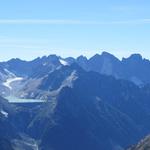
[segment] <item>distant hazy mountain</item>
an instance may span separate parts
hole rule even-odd
[[[132,55],[128,58],[124,58],[120,60],[111,54],[107,53],[108,52],[103,52],[101,55],[97,54],[92,57],[89,59],[83,56],[81,56],[76,59],[72,57],[64,58],[59,57],[55,55],[45,56],[41,58],[38,58],[34,60],[30,61],[25,61],[18,59],[12,59],[6,62],[1,62],[0,65],[0,80],[7,78],[5,75],[6,70],[16,75],[16,76],[20,76],[26,78],[41,78],[54,71],[62,66],[71,65],[69,64],[76,63],[84,69],[84,70],[89,71],[93,71],[106,75],[111,75],[117,78],[118,79],[124,79],[129,80],[133,82],[138,85],[143,85],[149,83],[150,83],[150,78],[149,80],[150,72],[150,61],[146,59],[143,59],[141,55],[139,54],[134,54]]]
[[[150,73],[150,61],[146,59],[143,59],[141,55],[139,54],[134,54],[132,55],[128,58],[124,58],[121,60],[120,60],[111,54],[107,53],[108,52],[103,52],[101,55],[97,54],[89,59],[86,59],[86,57],[80,56],[76,61],[81,67],[88,71],[94,71],[103,74],[107,75],[111,75],[119,79],[124,79],[129,80],[133,82],[138,85],[142,85],[145,84],[150,83],[150,77],[149,79]]]
[[[41,58],[37,58],[31,61],[26,61],[18,59],[12,59],[6,62],[4,62],[0,63],[1,67],[5,68],[14,73],[15,75],[20,76],[28,77],[30,76],[34,76],[38,75],[39,72],[43,73],[45,72],[47,73],[54,70],[55,69],[59,66],[61,65],[61,60],[62,60],[61,58],[56,56],[57,55],[51,55],[47,57],[45,56]]]

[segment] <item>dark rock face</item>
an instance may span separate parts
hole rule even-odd
[[[0,98],[0,150],[35,150],[35,145],[36,147],[34,140],[27,136],[24,135],[26,135],[28,126],[32,120],[35,115],[36,117],[37,111],[36,107],[40,107],[34,104],[31,108],[29,103],[27,107],[18,105],[19,104],[13,105],[7,102],[7,100],[1,97]]]
[[[85,97],[83,95],[82,99],[81,99],[75,95],[79,93],[77,93],[67,88],[62,92],[58,100],[59,100],[54,117],[56,121],[56,125],[47,128],[47,132],[43,133],[43,141],[42,145],[46,145],[46,149],[51,146],[53,149],[69,149],[74,150],[79,149],[85,149],[90,150],[93,148],[94,150],[105,149],[117,149],[117,147],[124,147],[129,142],[133,143],[132,139],[138,138],[134,134],[135,132],[138,133],[138,130],[135,129],[131,120],[118,111],[112,107],[104,103],[99,98]],[[127,136],[132,138],[127,140],[126,138]],[[57,144],[59,140],[61,143]],[[124,120],[124,122],[121,121]]]
[[[140,88],[131,82],[122,80],[117,80],[113,77],[109,76],[99,75],[98,73],[90,72],[85,72],[79,67],[75,65],[73,66],[65,67],[60,69],[58,74],[67,72],[71,70],[76,70],[77,79],[73,83],[73,87],[64,87],[59,93],[56,98],[51,100],[47,105],[42,107],[40,112],[37,116],[32,122],[29,127],[29,132],[34,138],[41,139],[41,145],[40,145],[43,150],[47,150],[50,148],[56,150],[62,149],[77,150],[84,149],[91,150],[92,148],[95,150],[99,150],[100,148],[104,150],[110,149],[111,150],[119,150],[126,147],[131,144],[136,142],[139,139],[150,132],[149,128],[150,122],[150,117],[149,108],[150,104],[149,100],[150,96],[148,92],[145,92],[145,88]],[[57,80],[57,75],[55,75],[55,76]]]
[[[15,111],[14,107],[11,107],[7,101],[1,97],[0,98],[0,149],[3,150],[13,150],[12,143],[11,145],[11,141],[13,138],[17,138],[18,137],[16,128],[12,125],[8,118],[9,117],[8,114],[13,114]]]
[[[14,150],[10,141],[6,139],[0,139],[0,150]]]

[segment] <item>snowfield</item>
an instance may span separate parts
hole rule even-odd
[[[7,96],[9,97],[5,97],[9,102],[10,103],[41,103],[45,102],[45,100],[35,99],[23,99],[11,96]]]
[[[23,80],[23,78],[21,77],[15,77],[13,78],[8,78],[3,84],[4,86],[10,88],[8,89],[12,90],[12,88],[11,84],[14,82]]]
[[[65,66],[69,65],[68,62],[62,59],[59,59],[60,63]]]

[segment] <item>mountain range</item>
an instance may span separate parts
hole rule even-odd
[[[89,59],[83,56],[78,57],[76,59],[72,57],[64,58],[54,55],[47,56],[30,61],[25,61],[18,59],[12,59],[8,61],[0,63],[0,93],[2,97],[0,97],[0,150],[15,150],[19,149],[24,150],[82,150],[124,150],[130,145],[137,143],[142,138],[150,133],[150,84],[150,61],[142,58],[142,56],[138,54],[134,54],[127,58],[120,60],[111,54],[104,52],[101,55],[97,54]],[[12,100],[15,97],[23,99],[33,100],[33,102],[21,103],[17,101],[13,103],[9,101],[10,96]],[[42,100],[43,102],[40,101],[35,103],[34,100]]]

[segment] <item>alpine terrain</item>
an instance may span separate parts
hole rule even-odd
[[[45,56],[37,58],[31,61],[27,61],[16,58],[4,62],[0,62],[0,145],[0,150],[126,150],[130,145],[134,145],[150,133],[150,61],[144,58],[139,54],[134,54],[127,58],[121,60],[109,53],[104,52],[101,54],[97,54],[90,58],[89,59],[84,56],[80,56],[77,58],[70,57],[64,58],[54,55]],[[148,146],[149,136],[136,146],[131,146],[130,150],[148,150]]]

